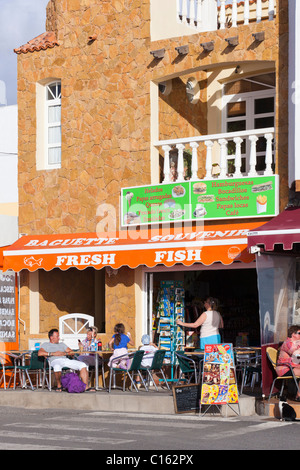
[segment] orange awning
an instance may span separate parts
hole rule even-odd
[[[164,265],[169,267],[179,264],[190,266],[197,262],[207,265],[217,262],[229,265],[235,261],[247,263],[254,261],[254,256],[247,251],[247,232],[257,226],[257,222],[244,222],[230,225],[211,225],[203,227],[188,227],[180,228],[119,231],[115,233],[91,233],[39,235],[23,236],[4,251],[4,271],[10,269],[18,272],[24,269],[31,271],[42,269],[49,271],[55,268],[66,270],[72,267],[82,270],[88,267],[99,269],[108,266],[117,269],[124,265],[134,269],[141,264],[151,268],[157,265]]]

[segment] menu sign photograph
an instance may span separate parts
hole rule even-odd
[[[146,225],[153,223],[169,223],[179,221],[189,221],[276,216],[278,212],[278,175],[271,176],[231,178],[221,180],[217,179],[197,181],[185,181],[180,183],[160,184],[153,186],[144,186],[129,188],[122,188],[121,193],[121,227],[131,226]]]
[[[16,316],[15,293],[15,274],[0,271],[0,342],[16,342]]]
[[[201,392],[201,405],[215,405],[233,404],[238,403],[238,392],[237,387],[232,344],[214,344],[205,346],[204,362]]]

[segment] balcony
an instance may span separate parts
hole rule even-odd
[[[248,24],[251,22],[260,22],[264,20],[272,21],[276,15],[276,0],[244,0],[242,3],[237,0],[177,0],[177,22],[188,25],[193,29],[201,32],[217,29],[223,29],[237,26],[243,24]],[[213,24],[216,27],[212,28]]]
[[[247,177],[270,176],[274,175],[274,137],[275,129],[273,128],[256,129],[243,131],[209,135],[171,140],[158,141],[153,144],[163,156],[162,173],[162,183],[181,182],[189,180],[194,181],[201,179],[205,180]],[[203,163],[199,169],[199,162]]]

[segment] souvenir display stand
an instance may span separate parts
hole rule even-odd
[[[233,348],[233,344],[213,344],[205,346],[202,379],[200,406],[200,416],[202,406],[206,405],[207,407],[202,416],[213,406],[216,406],[219,411],[220,411],[219,405],[228,405],[235,413],[240,414],[239,400],[234,359]],[[238,413],[236,411],[232,406],[234,404],[238,404]]]
[[[175,322],[179,319],[184,321],[184,297],[185,293],[182,281],[161,281],[160,285],[157,312],[157,328],[158,348],[166,350],[165,364],[171,364],[171,376],[170,381],[174,381],[174,367],[176,363],[176,358],[175,351],[182,350],[184,349],[185,341],[184,333],[180,327]]]

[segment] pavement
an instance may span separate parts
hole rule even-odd
[[[59,392],[52,390],[38,388],[34,390],[17,388],[16,390],[0,390],[0,406],[17,407],[32,409],[56,409],[85,410],[117,412],[127,412],[174,415],[175,411],[173,395],[172,391],[166,389],[162,389],[157,392],[154,388],[148,392],[140,389],[138,393],[134,391],[124,391],[117,389],[113,390],[109,393],[105,390],[94,392],[88,392],[77,394],[71,394],[65,391]],[[256,398],[251,396],[243,395],[239,397],[239,411],[237,405],[225,406],[221,406],[221,414],[226,417],[237,416],[238,412],[240,416],[254,416],[256,414]],[[195,415],[199,412],[193,412]]]

